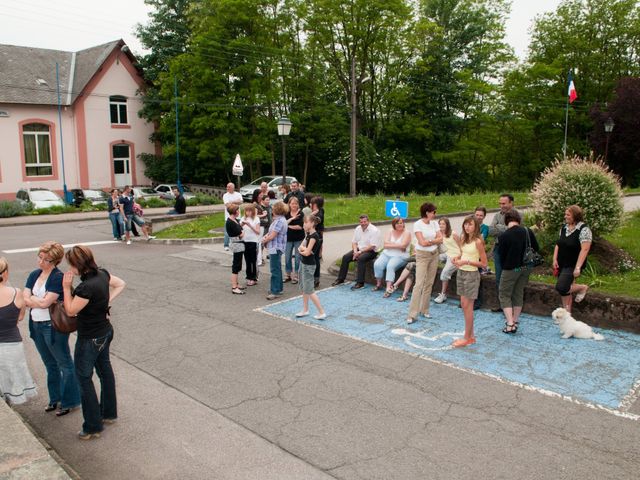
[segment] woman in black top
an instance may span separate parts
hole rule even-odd
[[[498,253],[502,267],[502,273],[499,286],[499,298],[506,320],[503,332],[510,334],[516,333],[523,305],[524,289],[528,281],[531,269],[524,265],[523,259],[528,240],[532,248],[537,252],[539,248],[536,238],[531,230],[520,225],[521,219],[519,212],[511,210],[505,213],[505,224],[508,229],[499,236]]]
[[[319,236],[319,245],[317,252],[314,256],[316,267],[314,274],[314,286],[318,288],[320,280],[320,263],[322,256],[323,235],[325,228],[324,219],[325,213],[324,208],[324,198],[321,196],[316,196],[311,199],[310,205],[311,205],[312,214],[319,219],[315,229]]]
[[[229,246],[233,254],[231,282],[232,286],[232,293],[241,295],[245,293],[244,288],[239,285],[238,280],[238,275],[242,268],[242,260],[245,250],[245,246],[242,241],[243,235],[243,229],[238,220],[239,212],[239,207],[236,205],[230,205],[227,209],[229,216],[226,221],[225,227],[227,235],[230,239],[230,244]]]
[[[86,246],[78,245],[71,248],[65,255],[71,269],[65,273],[63,278],[64,304],[67,314],[71,316],[77,315],[78,330],[74,356],[76,375],[80,384],[82,409],[84,421],[78,437],[83,440],[99,437],[105,423],[113,423],[117,418],[117,407],[115,379],[109,356],[110,344],[113,338],[113,328],[109,319],[110,302],[118,296],[125,288],[125,281],[96,266],[92,251]],[[98,401],[92,378],[94,367],[100,380],[101,388],[100,401]],[[82,281],[72,292],[71,288],[74,275],[79,275]]]
[[[567,311],[571,312],[573,300],[572,294],[576,294],[574,302],[578,303],[583,300],[589,287],[583,284],[576,284],[577,280],[585,266],[592,242],[592,233],[589,227],[583,223],[583,211],[578,205],[571,205],[565,212],[564,218],[566,223],[561,229],[559,237],[554,250],[553,267],[559,273],[555,288],[561,296],[563,306]]]

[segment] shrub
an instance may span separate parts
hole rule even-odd
[[[600,159],[574,157],[563,160],[559,159],[542,173],[532,189],[531,196],[535,216],[546,230],[557,232],[564,222],[564,213],[567,207],[574,204],[580,206],[584,212],[585,221],[596,236],[611,232],[620,226],[623,213],[623,194],[619,179]]]
[[[15,201],[0,201],[0,218],[4,218],[22,215],[25,213],[25,208],[21,206],[22,205]]]

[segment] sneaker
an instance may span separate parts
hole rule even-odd
[[[149,241],[157,238],[155,237],[157,236],[150,235],[148,236],[147,236],[146,240]]]
[[[79,432],[78,431],[78,435],[79,439],[84,440],[90,440],[93,438],[100,438],[101,435],[100,432],[90,433],[88,433],[83,430]]]
[[[278,294],[269,293],[266,297],[267,300],[273,300],[278,298],[282,296],[282,293]]]
[[[406,319],[406,323],[411,324],[412,324],[416,321],[415,318],[409,317]]]
[[[447,295],[444,293],[440,293],[434,300],[434,302],[440,304],[444,303],[447,299]]]
[[[309,315],[309,311],[302,311],[295,314],[295,316],[299,318],[304,317]]]
[[[225,251],[229,251],[229,247],[227,246],[225,246],[224,249]]]
[[[425,318],[428,319],[432,319],[433,317],[428,313],[424,313],[420,314]]]
[[[332,286],[335,286],[345,283],[345,280],[341,279],[336,279],[332,284]]]
[[[472,337],[468,339],[462,338],[458,339],[452,342],[451,346],[454,348],[466,347],[467,346],[476,343],[476,337]]]
[[[127,240],[126,243],[127,245],[131,245],[132,241],[131,243],[131,240]]]
[[[315,316],[313,318],[317,320],[322,320],[326,319],[327,315],[326,313],[324,313],[322,314],[313,315]]]

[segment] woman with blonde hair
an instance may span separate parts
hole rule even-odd
[[[9,404],[19,404],[23,403],[36,394],[36,387],[29,372],[24,352],[21,335],[18,328],[18,322],[22,320],[25,312],[24,300],[19,290],[9,285],[9,266],[7,261],[4,257],[0,257],[0,395]]]
[[[460,298],[465,321],[465,327],[464,338],[455,340],[452,344],[453,347],[465,347],[476,342],[474,331],[474,315],[473,310],[474,302],[478,295],[481,280],[479,268],[486,268],[487,260],[485,248],[480,229],[480,225],[474,214],[464,218],[459,244],[459,253],[451,260],[458,269],[457,278],[457,292]]]
[[[34,342],[46,369],[49,398],[48,404],[45,408],[46,413],[56,410],[56,416],[63,416],[80,405],[80,393],[74,366],[69,347],[69,334],[59,332],[53,327],[49,311],[49,306],[63,298],[63,273],[59,270],[58,266],[64,257],[64,249],[60,243],[49,241],[41,245],[38,251],[37,258],[38,268],[29,275],[23,293],[24,305],[30,308],[29,317],[29,325],[30,335]]]
[[[92,251],[86,246],[76,245],[65,254],[70,268],[63,276],[64,304],[67,315],[77,315],[78,329],[74,355],[76,372],[81,391],[82,411],[84,419],[82,429],[78,435],[81,440],[87,440],[99,436],[105,425],[115,422],[117,418],[117,408],[115,379],[109,356],[110,345],[113,338],[113,328],[110,322],[110,303],[125,289],[125,282],[96,265]],[[92,378],[94,368],[100,380],[101,393],[98,401]],[[80,276],[81,281],[72,293],[71,288],[75,274]]]

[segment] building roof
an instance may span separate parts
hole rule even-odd
[[[98,71],[107,58],[115,48],[121,49],[125,44],[123,40],[118,40],[76,52],[72,52],[8,45],[0,45],[0,103],[51,105],[57,105],[56,62],[59,66],[60,101],[62,105],[71,105]],[[125,49],[128,56],[133,60],[133,56]]]

